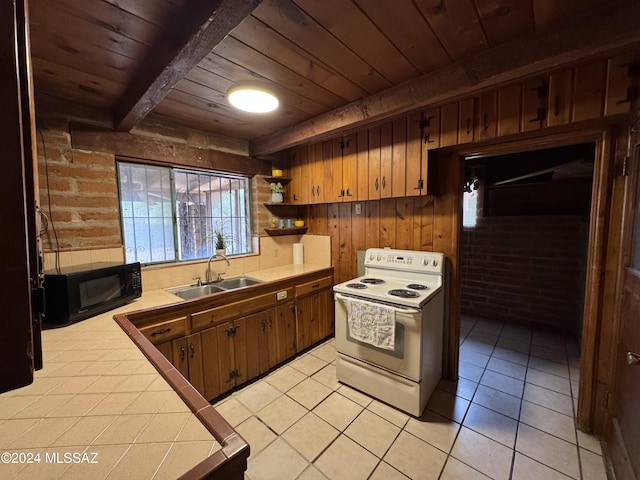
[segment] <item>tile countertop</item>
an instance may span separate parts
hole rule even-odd
[[[84,478],[175,479],[205,461],[221,454],[221,445],[199,419],[213,415],[196,415],[135,344],[113,319],[114,315],[178,302],[182,300],[163,290],[150,290],[130,304],[66,327],[43,331],[43,369],[35,372],[34,384],[0,395],[0,453],[7,452],[0,463],[0,478]],[[266,281],[276,280],[325,269],[326,265],[303,264],[276,267],[244,274]],[[199,397],[207,412],[217,414],[204,399]],[[229,431],[222,436],[227,441]]]

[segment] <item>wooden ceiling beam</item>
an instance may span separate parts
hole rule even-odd
[[[155,107],[170,91],[182,79],[204,58],[245,18],[257,7],[261,0],[216,0],[212,1],[188,0],[184,5],[180,14],[150,51],[149,56],[141,63],[137,72],[124,93],[113,108],[114,128],[120,131],[129,131]]]
[[[305,143],[316,141],[365,125],[462,96],[472,94],[480,90],[545,72],[633,45],[640,45],[640,30],[637,25],[640,14],[640,2],[634,1],[608,2],[605,7],[595,9],[574,17],[565,22],[555,24],[553,28],[537,32],[516,41],[500,45],[448,66],[357,101],[271,135],[251,141],[249,147],[251,156],[263,156]]]

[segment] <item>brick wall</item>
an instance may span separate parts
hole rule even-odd
[[[84,151],[71,148],[71,138],[67,122],[58,120],[41,120],[38,125],[37,140],[40,199],[40,208],[49,218],[49,229],[43,239],[43,249],[52,250],[57,248],[61,250],[119,246],[121,244],[114,155]],[[55,227],[56,239],[52,227]]]
[[[479,218],[476,227],[464,229],[462,237],[462,312],[517,323],[547,327],[575,334],[579,332],[582,318],[583,297],[588,239],[588,219],[583,216],[516,216],[510,217],[489,217]]]

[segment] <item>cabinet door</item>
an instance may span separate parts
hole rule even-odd
[[[403,117],[394,121],[392,125],[392,138],[393,144],[392,148],[391,175],[391,197],[404,197],[406,190],[406,171],[407,153],[406,149],[407,145],[407,118]]]
[[[603,112],[604,93],[606,72],[606,64],[603,60],[577,67],[575,71],[573,113],[573,121],[576,122],[600,117]]]
[[[221,394],[235,387],[235,377],[236,373],[235,362],[235,355],[233,339],[233,326],[232,322],[227,322],[214,328],[216,331],[216,340],[218,352],[219,388]]]
[[[498,97],[498,135],[501,136],[519,133],[520,129],[521,109],[521,85],[518,84],[510,86],[504,87],[499,90]]]
[[[451,103],[442,107],[441,125],[440,144],[443,147],[457,144],[459,122],[458,118],[459,112],[459,107],[458,103]]]
[[[546,127],[548,96],[548,82],[546,78],[540,78],[527,81],[523,84],[522,101],[522,113],[521,132],[531,131]]]
[[[391,197],[392,161],[393,133],[393,127],[392,123],[383,123],[380,128],[380,198],[389,198]]]
[[[369,151],[368,160],[369,164],[368,183],[368,199],[373,200],[380,199],[381,195],[381,128],[378,126],[369,129]]]
[[[331,162],[325,162],[323,157],[324,153],[324,143],[318,143],[309,147],[309,154],[308,161],[311,167],[310,170],[310,203],[323,203],[325,195],[326,188],[331,189],[331,183],[332,167]],[[313,153],[313,163],[311,157]]]
[[[269,342],[275,344],[276,350],[274,361],[271,365],[272,367],[294,356],[296,352],[296,334],[295,311],[294,302],[278,305],[275,310],[275,320],[273,326],[270,330]]]
[[[356,157],[356,163],[357,165],[355,173],[357,178],[357,191],[354,191],[355,200],[365,201],[369,199],[369,188],[370,184],[369,177],[370,176],[369,169],[369,130],[362,130],[357,133],[356,140],[356,148],[357,152]]]
[[[320,340],[334,334],[334,303],[331,289],[326,289],[318,293],[318,310],[320,329]]]
[[[406,196],[416,196],[424,193],[424,183],[423,174],[421,166],[422,134],[424,127],[426,129],[425,120],[422,114],[415,114],[408,117],[406,147]]]
[[[342,176],[342,189],[345,191],[341,201],[352,201],[356,199],[358,187],[357,166],[357,136],[353,134],[343,137],[342,144],[341,154]]]
[[[188,355],[187,351],[188,347],[186,336],[182,338],[176,339],[171,342],[172,346],[172,354],[171,359],[173,364],[180,373],[189,381],[189,370]]]
[[[573,89],[573,70],[569,69],[564,71],[550,75],[549,84],[549,100],[547,119],[547,125],[552,126],[568,124],[571,120]]]
[[[314,314],[313,310],[315,294],[296,299],[297,300],[296,313],[296,343],[297,351],[299,352],[310,346],[312,343],[313,333],[313,326]]]
[[[246,366],[246,372],[239,372],[247,378],[241,380],[245,381],[254,378],[267,371],[269,367],[269,346],[267,340],[267,333],[268,313],[264,312],[259,313],[247,316],[241,319],[241,327],[244,331],[244,335],[238,329],[234,340],[236,343],[236,364],[238,365],[239,356],[243,349],[246,353],[246,360],[243,362]],[[240,348],[239,344],[244,338],[245,348]]]
[[[459,114],[458,143],[461,144],[473,142],[474,138],[474,125],[475,103],[475,99],[471,98],[470,99],[464,100],[460,102]]]
[[[235,362],[234,386],[247,382],[249,379],[254,378],[258,374],[253,375],[249,372],[259,372],[259,356],[257,351],[249,352],[249,347],[250,335],[248,335],[248,324],[251,318],[256,316],[252,315],[251,316],[240,318],[233,321],[233,332],[231,336],[233,347]]]
[[[217,328],[213,327],[200,332],[202,352],[203,376],[203,380],[204,398],[210,401],[219,396],[222,392],[220,385],[220,361],[218,347]]]
[[[289,202],[296,204],[305,204],[309,203],[309,176],[307,158],[308,146],[295,148],[290,155],[290,173],[291,181],[288,186],[289,194]]]
[[[625,54],[609,59],[607,63],[607,79],[604,115],[624,114],[630,112],[630,106],[634,96],[632,88],[632,79],[630,75],[630,64],[633,60],[633,56],[630,52]]]
[[[484,94],[479,97],[478,102],[479,117],[478,118],[479,125],[477,126],[478,138],[483,139],[494,138],[497,133],[497,91],[492,91]]]
[[[202,348],[200,334],[196,333],[186,337],[189,375],[188,378],[192,386],[202,394],[204,394],[203,370],[202,353]]]

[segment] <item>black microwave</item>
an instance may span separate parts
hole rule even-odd
[[[68,267],[58,272],[45,272],[43,285],[45,293],[45,308],[44,327],[68,325],[126,304],[132,300],[141,296],[142,292],[141,269],[139,262],[127,264],[117,264],[105,262]]]

